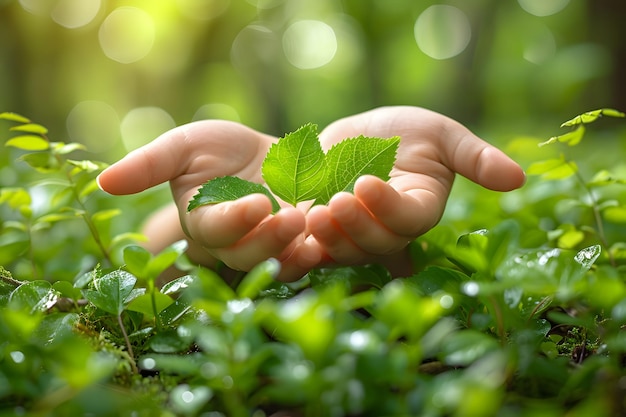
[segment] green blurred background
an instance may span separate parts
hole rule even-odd
[[[624,71],[625,1],[539,0],[223,0],[114,1],[110,0],[0,0],[0,110],[19,112],[50,128],[52,139],[85,143],[101,159],[111,161],[174,126],[202,118],[233,119],[278,136],[311,121],[323,126],[336,118],[382,105],[407,104],[427,107],[455,118],[496,142],[521,134],[552,134],[555,125],[578,113],[600,107],[626,108],[624,82],[618,78]]]

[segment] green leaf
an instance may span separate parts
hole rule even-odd
[[[183,239],[175,242],[154,256],[150,263],[149,269],[151,274],[157,275],[161,273],[166,269],[175,263],[178,258],[184,254],[188,247],[188,241]]]
[[[250,194],[254,194],[258,193],[266,195],[272,201],[273,212],[277,212],[280,208],[279,204],[267,188],[265,188],[262,184],[254,183],[237,177],[229,176],[214,179],[207,182],[199,189],[197,194],[193,197],[188,206],[187,210],[190,211],[203,205],[220,203],[228,201],[232,201]]]
[[[180,277],[166,283],[161,289],[162,294],[171,295],[176,294],[183,290],[187,288],[193,283],[195,279],[193,275],[187,275]]]
[[[135,276],[142,277],[144,276],[147,269],[152,256],[146,249],[140,246],[136,245],[131,245],[124,248],[123,253],[123,258],[126,265],[126,269]]]
[[[625,114],[619,111],[612,109],[599,109],[592,111],[586,112],[571,119],[563,123],[560,127],[572,126],[591,123],[598,119],[598,118],[602,116],[617,117],[625,117]]]
[[[6,142],[4,146],[9,146],[28,151],[36,151],[47,150],[49,147],[49,142],[43,138],[39,136],[31,135],[23,135],[21,136],[13,137]]]
[[[552,159],[536,162],[530,165],[526,172],[529,175],[541,175],[543,179],[549,180],[558,179],[564,179],[576,173],[578,168],[575,162],[571,161],[567,161],[562,157],[559,159]]]
[[[31,202],[31,197],[27,190],[20,188],[16,187],[14,188],[3,188],[0,192],[0,204],[7,204],[13,209],[18,209],[24,206],[30,206]]]
[[[626,184],[626,179],[616,178],[607,170],[601,170],[594,175],[592,179],[587,182],[587,186],[592,187],[596,187],[609,185],[614,184],[619,184],[623,185]]]
[[[354,184],[358,178],[364,175],[374,175],[386,181],[395,162],[396,153],[400,143],[400,137],[384,139],[360,136],[356,138],[347,139],[333,146],[327,153],[327,174],[326,185],[314,204],[327,204],[331,197],[338,192],[345,191],[352,192]]]
[[[156,310],[157,314],[175,302],[171,297],[160,292],[155,292],[153,293],[148,293],[142,294],[134,298],[128,303],[127,310],[143,313],[148,319],[153,319],[155,310]]]
[[[79,172],[95,172],[101,170],[107,165],[96,161],[87,160],[69,160],[68,158],[67,162],[76,168],[72,171],[72,176]]]
[[[108,209],[106,210],[102,210],[97,212],[92,215],[92,221],[95,223],[101,223],[108,220],[121,214],[123,212],[119,209]]]
[[[16,122],[21,123],[31,123],[30,119],[27,118],[19,114],[11,112],[3,112],[1,113],[0,114],[0,119],[2,119]]]
[[[498,349],[499,345],[496,339],[486,334],[470,329],[452,333],[443,339],[441,356],[442,361],[448,365],[455,366],[468,366],[487,354]]]
[[[60,295],[57,291],[53,289],[51,284],[46,281],[31,281],[21,285],[14,291],[12,293],[9,299],[10,306],[25,309],[31,312],[43,312],[49,309],[55,305]]]
[[[71,220],[76,219],[80,215],[75,212],[59,212],[57,213],[51,213],[37,218],[37,223],[55,223],[60,221]]]
[[[83,144],[77,143],[72,143],[66,144],[62,142],[52,142],[51,145],[53,153],[57,155],[63,155],[68,154],[76,150],[86,150],[86,148]]]
[[[272,283],[280,271],[281,265],[278,260],[271,258],[254,267],[243,279],[237,288],[237,295],[241,298],[247,298],[254,299],[266,288]]]
[[[126,268],[134,275],[149,280],[154,280],[164,271],[169,267],[174,264],[177,259],[186,251],[188,245],[186,240],[181,240],[169,246],[155,256],[148,252],[145,248],[135,245],[131,245],[125,248],[123,254],[124,260],[126,264]]]
[[[24,124],[12,127],[8,130],[13,131],[18,131],[36,134],[42,135],[46,135],[48,133],[48,129],[45,127],[41,125],[32,123],[28,123]]]
[[[17,159],[23,161],[39,172],[46,173],[55,172],[59,170],[60,166],[59,161],[53,157],[54,156],[47,152],[35,152],[22,155]]]
[[[117,270],[98,278],[93,279],[93,285],[94,289],[89,289],[85,291],[85,298],[97,307],[111,314],[120,315],[124,310],[125,304],[132,291],[137,280],[135,276],[123,270]]]
[[[576,129],[562,135],[551,138],[547,141],[540,143],[539,146],[542,146],[554,143],[558,141],[559,142],[566,143],[570,146],[574,146],[578,144],[582,139],[586,130],[583,125],[579,125]]]
[[[313,124],[307,124],[294,132],[287,134],[276,143],[272,145],[262,165],[262,176],[275,195],[294,206],[299,202],[316,199],[323,187],[325,178],[325,156],[317,136],[317,126]]]

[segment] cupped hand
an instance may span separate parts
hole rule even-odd
[[[438,113],[415,107],[385,107],[338,120],[322,131],[320,139],[325,150],[343,139],[361,135],[379,137],[401,136],[401,140],[395,164],[388,182],[366,175],[355,183],[354,194],[339,193],[325,206],[284,206],[273,216],[270,201],[263,195],[252,195],[230,202],[206,206],[187,212],[187,204],[204,182],[215,177],[230,175],[261,183],[261,165],[269,148],[277,139],[232,122],[218,121],[201,121],[182,126],[166,133],[149,144],[129,154],[103,172],[98,179],[101,188],[112,194],[131,194],[169,180],[177,208],[153,217],[144,230],[153,240],[152,247],[155,251],[187,235],[190,243],[189,253],[193,260],[211,266],[219,259],[232,269],[245,270],[270,257],[278,258],[283,266],[278,279],[291,280],[299,278],[312,268],[330,264],[348,265],[378,261],[402,275],[405,271],[400,264],[408,264],[404,249],[414,239],[434,226],[442,216],[456,172],[492,190],[507,191],[520,187],[526,179],[521,168],[503,153],[477,137],[459,123]]]
[[[99,187],[109,193],[117,195],[136,193],[169,180],[173,197],[177,210],[168,209],[152,219],[144,230],[151,240],[146,246],[156,251],[176,240],[188,237],[193,260],[206,265],[214,265],[218,259],[235,270],[248,270],[265,259],[273,256],[284,262],[280,276],[288,279],[302,275],[319,262],[319,249],[310,250],[311,241],[305,242],[304,234],[306,221],[303,211],[287,205],[274,215],[268,197],[256,193],[231,202],[202,206],[187,213],[188,203],[203,183],[213,178],[228,175],[262,183],[261,165],[269,148],[277,139],[233,122],[211,120],[190,123],[167,132],[152,142],[132,152],[102,172],[98,178]]]
[[[477,137],[461,124],[440,114],[422,108],[401,106],[380,108],[336,121],[325,129],[319,137],[323,147],[327,149],[344,138],[361,135],[379,137],[401,136],[401,140],[396,161],[389,180],[385,182],[375,177],[367,176],[361,178],[355,183],[354,194],[340,193],[334,196],[327,206],[314,206],[307,215],[307,230],[324,250],[325,258],[340,264],[352,264],[379,260],[391,268],[398,258],[391,256],[399,252],[417,237],[432,228],[441,218],[453,184],[454,176],[458,173],[487,188],[498,191],[510,191],[523,185],[526,177],[520,166],[499,150]]]

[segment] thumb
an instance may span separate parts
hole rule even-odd
[[[123,195],[137,193],[179,176],[184,166],[180,163],[186,153],[185,133],[181,126],[165,133],[152,142],[129,153],[125,157],[108,167],[99,174],[96,180],[99,188],[110,194],[117,195]]]

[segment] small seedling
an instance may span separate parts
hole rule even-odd
[[[272,201],[273,211],[277,212],[280,206],[274,195],[292,205],[305,201],[314,201],[314,204],[326,205],[334,194],[344,191],[352,192],[355,180],[364,175],[374,175],[384,180],[389,179],[389,174],[395,162],[395,158],[400,141],[399,136],[386,139],[361,136],[344,140],[332,147],[327,153],[323,152],[318,136],[317,125],[308,124],[291,133],[287,134],[269,149],[262,166],[262,175],[268,187],[239,178],[230,176],[215,178],[205,183],[191,201],[188,207],[188,212],[202,205],[231,201],[255,193],[262,193]]]

